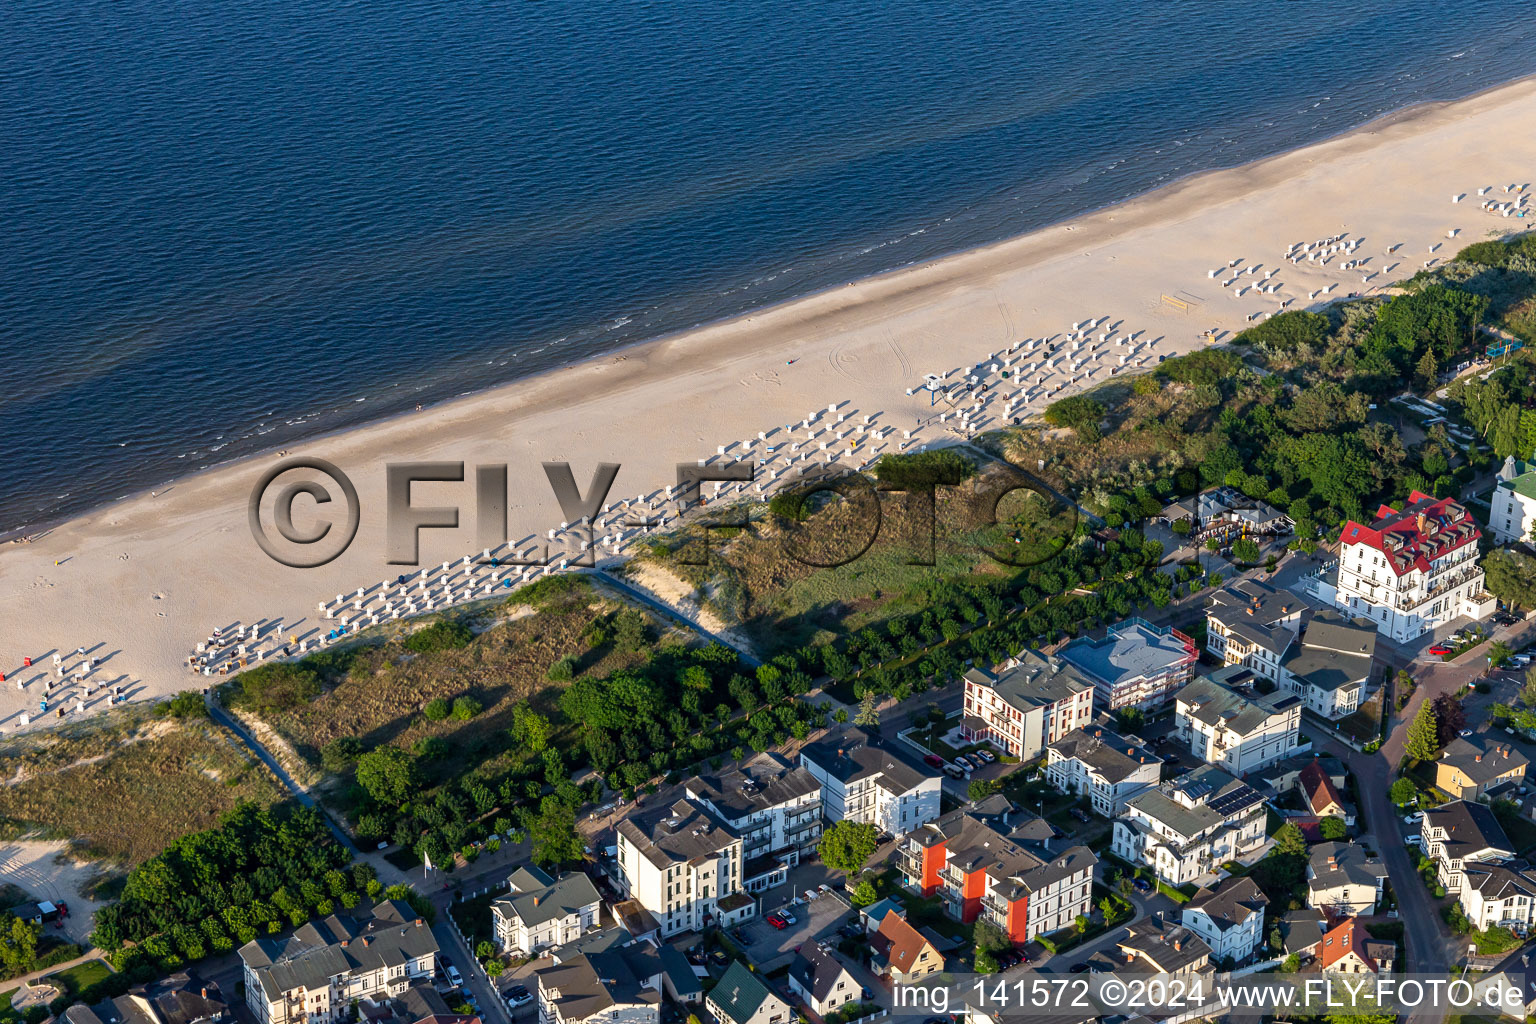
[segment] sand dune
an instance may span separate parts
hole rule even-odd
[[[676,465],[715,455],[717,447],[795,422],[833,402],[901,431],[930,420],[928,397],[905,395],[925,374],[969,366],[1022,339],[1061,335],[1075,322],[1106,316],[1169,355],[1194,349],[1206,328],[1240,331],[1254,313],[1315,306],[1398,279],[1470,242],[1525,223],[1480,210],[1477,190],[1492,185],[1494,198],[1536,166],[1536,142],[1527,128],[1536,109],[1536,83],[1525,80],[1460,102],[1414,108],[1330,141],[1243,167],[1194,177],[1142,198],[997,245],[860,282],[419,413],[314,441],[293,452],[328,459],[350,475],[360,495],[361,526],[346,554],[319,569],[286,569],[260,552],[247,527],[247,498],[275,454],[203,474],[94,512],[31,541],[0,550],[0,727],[18,729],[20,711],[36,712],[52,652],[85,648],[102,660],[89,677],[94,684],[122,684],[135,699],[204,683],[185,668],[187,653],[214,628],[282,619],[283,631],[302,635],[334,625],[317,618],[317,602],[406,572],[385,562],[384,464],[414,459],[509,464],[511,540],[542,534],[563,518],[539,463],[568,460],[582,488],[599,461],[621,464],[612,495],[634,497],[673,482]],[[456,504],[464,508],[457,531],[424,531],[421,556],[427,564],[478,552],[472,483],[417,485],[415,505]],[[1362,267],[1292,265],[1282,257],[1291,243],[1342,234],[1362,242],[1345,260],[1370,258]],[[72,714],[78,685],[64,694]],[[1237,284],[1222,282],[1256,264]],[[97,688],[89,709],[105,703]],[[1216,279],[1210,271],[1239,262]]]

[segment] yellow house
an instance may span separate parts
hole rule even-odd
[[[1475,801],[1484,796],[1491,790],[1507,783],[1520,784],[1525,778],[1529,761],[1525,754],[1508,742],[1484,733],[1469,737],[1457,738],[1447,745],[1436,765],[1435,786],[1454,798]]]
[[[873,965],[878,973],[888,974],[894,983],[906,983],[924,976],[940,972],[944,969],[944,957],[934,945],[893,909],[888,911],[878,930],[871,938],[870,945],[875,955]]]

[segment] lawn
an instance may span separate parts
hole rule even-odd
[[[269,805],[283,796],[270,775],[229,732],[206,720],[157,718],[147,705],[139,705],[57,730],[49,730],[8,741],[0,751],[0,776],[20,780],[0,788],[0,819],[10,837],[28,833],[74,841],[80,855],[131,867],[161,851],[171,840],[214,826],[222,815],[243,800]]]
[[[475,949],[481,941],[494,939],[494,927],[491,906],[495,901],[506,897],[506,892],[498,891],[453,903],[450,909],[450,914],[468,940],[471,950]]]
[[[108,978],[112,972],[106,964],[99,960],[89,960],[48,976],[46,980],[56,983],[63,983],[71,994],[77,994],[87,987]]]

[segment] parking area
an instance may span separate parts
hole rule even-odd
[[[804,943],[816,941],[832,936],[849,918],[852,908],[840,891],[833,890],[813,900],[799,902],[765,911],[765,915],[746,922],[733,933],[748,958],[763,972],[770,972],[789,963],[796,948]],[[782,929],[773,926],[765,916],[770,913],[781,914],[788,912],[795,920]]]

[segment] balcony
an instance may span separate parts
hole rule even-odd
[[[1424,592],[1422,596],[1401,598],[1396,604],[1397,611],[1408,611],[1418,607],[1481,575],[1483,570],[1473,566],[1468,568],[1464,568],[1447,578],[1442,579],[1438,585]]]

